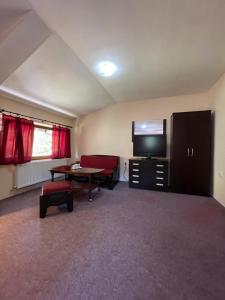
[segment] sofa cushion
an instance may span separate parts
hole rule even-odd
[[[45,182],[42,187],[42,195],[45,195],[58,192],[63,192],[70,191],[71,189],[71,187],[70,182],[66,181],[57,181],[53,182]]]
[[[83,167],[97,168],[108,169],[112,170],[113,169],[117,167],[118,162],[118,158],[115,156],[101,156],[83,155],[81,156],[80,165]]]

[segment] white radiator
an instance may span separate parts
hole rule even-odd
[[[47,180],[51,179],[51,175],[49,171],[49,169],[57,166],[63,165],[67,165],[67,159],[56,159],[52,160],[51,159],[47,160],[43,160],[31,161],[31,162],[19,165],[16,166],[15,177],[15,186],[16,188],[20,188],[28,186]],[[54,178],[62,176],[62,174],[55,174]]]

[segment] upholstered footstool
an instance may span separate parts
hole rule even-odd
[[[47,182],[43,184],[42,188],[42,192],[40,196],[40,218],[44,218],[46,216],[47,208],[50,206],[57,206],[66,202],[68,211],[71,212],[73,211],[73,192],[71,188],[71,185],[69,181],[56,181],[54,182]]]

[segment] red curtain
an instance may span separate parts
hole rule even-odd
[[[70,158],[71,156],[70,136],[70,131],[68,128],[57,126],[59,125],[53,125],[52,136],[52,157],[53,159],[64,158]]]
[[[21,118],[17,118],[20,120],[21,128],[21,133],[22,139],[20,140],[21,142],[21,149],[23,149],[23,152],[22,163],[24,163],[28,162],[32,160],[33,140],[34,136],[34,126],[33,121]]]
[[[13,164],[20,164],[28,162],[32,159],[32,150],[33,142],[34,128],[33,121],[21,118],[2,114],[2,130],[0,148],[0,164],[4,165]]]

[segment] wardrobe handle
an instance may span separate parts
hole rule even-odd
[[[189,147],[187,148],[188,158],[190,155],[190,151]]]
[[[191,156],[192,158],[194,155],[194,148],[190,148],[192,149]]]

